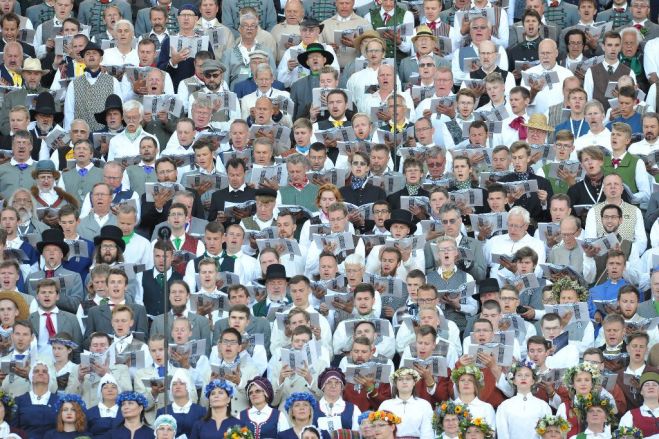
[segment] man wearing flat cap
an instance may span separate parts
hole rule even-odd
[[[320,43],[319,36],[324,26],[315,19],[311,18],[307,18],[300,24],[300,28],[302,41],[296,46],[291,47],[285,51],[279,64],[277,76],[280,81],[289,87],[299,79],[309,75],[311,73],[307,66],[299,62],[298,59],[292,58],[292,54],[297,53],[307,48],[312,44],[317,44],[322,46],[324,50],[331,54],[331,61],[327,62],[337,70],[340,70],[339,63],[333,48],[327,44]]]
[[[269,63],[269,56],[268,52],[261,50],[254,50],[249,55],[249,67],[251,72],[249,77],[235,84],[234,91],[238,98],[242,100],[243,97],[255,92],[258,89],[255,81],[257,68],[258,69],[259,65]],[[272,88],[277,90],[284,91],[285,87],[284,84],[279,81],[275,78],[272,83]],[[273,71],[273,79],[276,75],[276,71]]]
[[[225,88],[224,75],[227,67],[219,61],[214,59],[206,59],[202,65],[202,80],[205,86],[200,90],[192,93],[189,98],[188,107],[191,113],[194,102],[200,96],[218,95],[218,99],[213,101],[212,121],[217,122],[225,122],[241,118],[240,103],[234,93]],[[219,95],[222,93],[229,93],[229,99],[233,100],[234,110],[230,111],[225,108],[220,109],[220,102]]]
[[[64,109],[64,130],[70,130],[73,119],[83,119],[88,122],[92,131],[97,131],[104,127],[94,119],[95,113],[103,111],[106,98],[111,94],[122,96],[121,88],[117,79],[101,70],[101,64],[104,52],[100,47],[93,43],[89,43],[80,53],[85,65],[85,73],[72,81],[67,88]]]
[[[23,88],[13,91],[7,94],[0,109],[0,132],[7,135],[10,133],[9,120],[9,113],[12,108],[21,105],[25,105],[27,94],[38,94],[48,90],[41,85],[41,79],[48,71],[42,69],[40,60],[35,58],[28,58],[24,60],[21,75],[23,79]],[[33,159],[38,159],[38,148]]]

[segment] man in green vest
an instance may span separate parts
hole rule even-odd
[[[394,26],[401,26],[405,23],[410,23],[414,26],[414,19],[412,13],[398,6],[395,7],[395,0],[382,0],[380,6],[371,9],[367,17],[374,29],[385,27],[393,28],[381,34],[386,43],[385,58],[394,58],[394,49],[396,53],[397,64],[410,52],[411,44],[409,40],[401,36],[401,30],[393,31]]]
[[[631,203],[640,205],[642,209],[646,209],[650,197],[651,191],[649,179],[644,163],[637,156],[627,153],[627,149],[630,145],[632,132],[631,128],[628,124],[617,122],[612,125],[611,140],[612,156],[605,159],[603,169],[605,175],[614,173],[620,176],[625,184],[631,192]]]
[[[560,193],[566,194],[568,189],[576,183],[578,173],[571,173],[567,170],[561,168],[557,172],[558,178],[548,177],[552,164],[548,162],[541,167],[544,175],[550,183],[555,194]],[[557,133],[554,146],[555,156],[554,163],[559,163],[569,161],[574,149],[574,137],[571,131],[567,130],[562,130]]]

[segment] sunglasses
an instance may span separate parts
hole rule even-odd
[[[222,73],[221,72],[218,72],[214,73],[204,73],[204,77],[208,79],[212,78],[213,79],[217,79],[221,77]]]

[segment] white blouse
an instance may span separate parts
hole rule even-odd
[[[498,408],[496,414],[496,425],[497,437],[500,439],[507,439],[516,437],[525,438],[532,438],[535,434],[535,427],[538,420],[547,415],[551,415],[552,411],[549,405],[544,401],[530,394],[524,395],[518,394],[511,398],[502,402]]]
[[[397,427],[397,436],[409,436],[423,438],[429,438],[434,437],[432,426],[433,412],[432,407],[429,402],[421,398],[413,397],[405,401],[397,397],[385,401],[380,405],[379,410],[388,410],[400,417],[402,421]]]

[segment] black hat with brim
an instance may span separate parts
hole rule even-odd
[[[123,238],[123,233],[120,228],[114,225],[107,225],[101,228],[99,235],[94,238],[94,244],[96,247],[100,246],[102,242],[108,240],[114,242],[121,250],[123,253],[125,250],[126,244]]]
[[[59,247],[62,251],[65,258],[69,251],[69,247],[64,240],[64,236],[63,232],[59,229],[48,229],[43,232],[42,236],[42,240],[38,242],[36,246],[39,253],[42,254],[44,249],[47,245],[54,245]]]
[[[384,225],[388,231],[392,225],[397,223],[407,225],[410,229],[410,235],[414,234],[417,228],[414,222],[413,216],[411,212],[401,209],[396,209],[391,212],[391,215],[389,219],[385,220]]]
[[[101,47],[91,41],[87,43],[87,44],[80,52],[79,54],[80,58],[84,58],[85,53],[88,51],[97,51],[102,57],[104,54],[103,48],[102,50]]]
[[[103,111],[94,114],[95,119],[99,124],[103,125],[107,125],[106,117],[108,110],[119,110],[122,115],[123,120],[123,103],[121,99],[118,95],[114,94],[110,94],[106,99],[105,103],[105,107]]]
[[[326,60],[324,65],[330,65],[334,62],[334,57],[332,53],[326,50],[322,44],[318,43],[313,43],[308,45],[306,51],[299,54],[297,58],[299,64],[308,69],[309,69],[307,62],[309,56],[313,53],[319,53],[324,56]]]
[[[284,265],[280,264],[272,264],[267,267],[266,272],[264,278],[259,279],[259,283],[264,284],[269,280],[278,279],[284,279],[288,282],[291,278],[286,276],[286,271]]]

